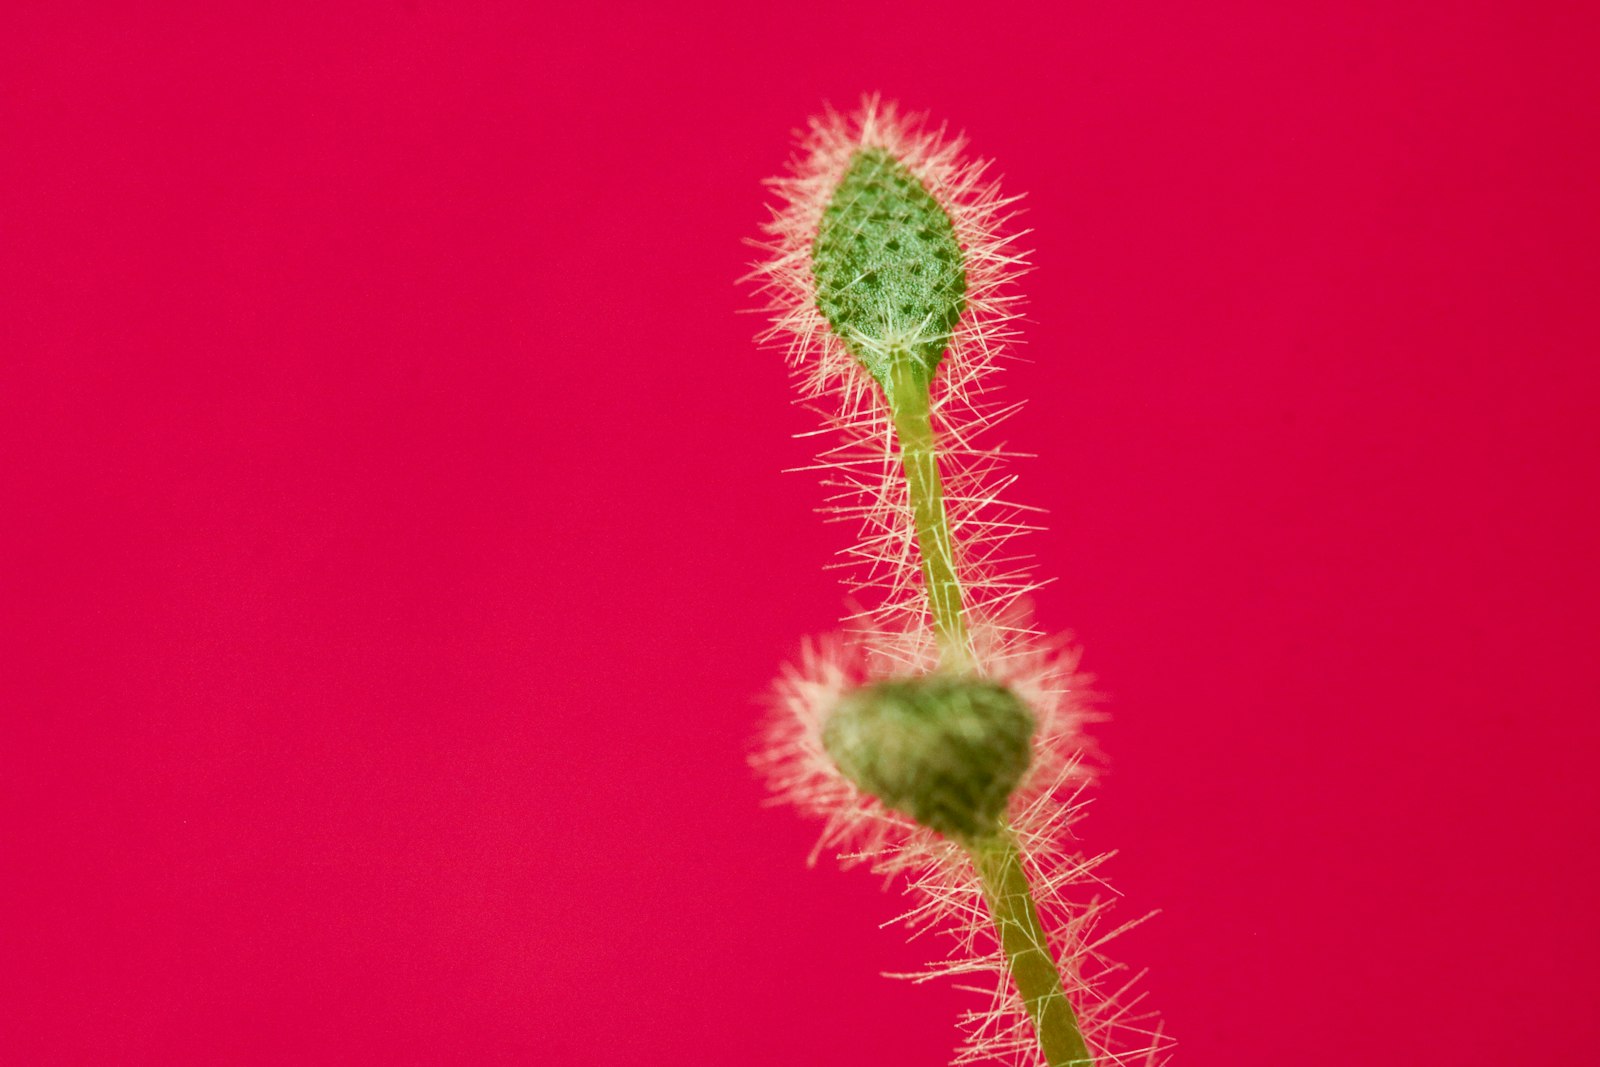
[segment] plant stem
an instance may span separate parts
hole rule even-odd
[[[955,568],[952,540],[945,509],[936,443],[931,423],[929,388],[916,372],[915,361],[904,354],[893,360],[885,394],[899,442],[921,562],[921,571],[941,655],[941,666],[954,671],[967,671],[972,665],[963,610],[962,590]]]
[[[1065,995],[1057,967],[1049,949],[1018,849],[1005,831],[964,843],[977,869],[983,893],[1008,962],[1011,975],[1034,1026],[1036,1036],[1049,1067],[1093,1067],[1094,1062],[1079,1029],[1074,1011]]]

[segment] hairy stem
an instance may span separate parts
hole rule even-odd
[[[947,519],[935,437],[932,429],[928,385],[918,376],[916,363],[908,355],[893,359],[885,393],[899,442],[921,562],[921,572],[940,649],[942,666],[953,671],[967,671],[971,665],[961,586],[956,571],[950,527]]]
[[[1093,1067],[1094,1061],[1080,1032],[1074,1010],[1065,995],[1060,977],[1044,933],[1019,852],[1008,833],[1003,832],[964,843],[979,873],[982,889],[1013,978],[1033,1025],[1048,1067]]]

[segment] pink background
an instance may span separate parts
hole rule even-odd
[[[832,628],[843,593],[821,569],[849,534],[809,513],[823,496],[792,433],[812,428],[734,282],[794,129],[826,99],[846,107],[871,88],[963,127],[1027,200],[1035,259],[1025,362],[1008,370],[1023,499],[1051,512],[1030,548],[1059,580],[1036,600],[1045,625],[1075,632],[1115,721],[1098,730],[1113,767],[1083,829],[1132,916],[1164,912],[1120,943],[1191,1066],[1591,1064],[1596,1059],[1597,585],[1597,34],[1586,4],[1098,5],[1028,13],[985,4],[573,8],[415,3],[205,6],[134,14],[146,5],[8,4],[0,26],[0,1048],[14,1064],[103,1063],[942,1064],[966,993],[881,980],[939,952],[876,926],[901,904],[866,875],[803,867],[816,827],[772,808],[746,766],[768,680],[806,634]]]

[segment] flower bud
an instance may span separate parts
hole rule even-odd
[[[854,153],[823,213],[811,253],[818,308],[854,357],[887,391],[890,387],[890,364],[896,358],[910,358],[918,386],[928,389],[964,308],[967,283],[963,253],[950,216],[919,179],[886,149],[864,146]]]
[[[1008,687],[989,681],[937,674],[924,677],[877,683],[852,690],[842,697],[822,731],[823,746],[840,770],[863,791],[876,797],[886,806],[945,836],[970,840],[996,833],[1010,796],[1029,766],[1034,719],[1023,703]]]

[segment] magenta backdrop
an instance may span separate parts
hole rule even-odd
[[[821,569],[850,534],[810,513],[823,497],[794,433],[812,428],[734,283],[793,130],[820,106],[876,89],[965,129],[1027,201],[1035,257],[1025,362],[1007,370],[1023,499],[1051,513],[1029,546],[1058,580],[1036,600],[1045,626],[1074,631],[1115,721],[1097,730],[1113,766],[1083,829],[1132,916],[1163,914],[1119,943],[1191,1066],[1592,1064],[1596,1054],[1596,707],[1597,35],[1583,4],[1099,5],[1079,11],[928,4],[577,10],[418,1],[409,4],[227,5],[135,14],[128,5],[12,4],[0,23],[0,530],[0,1050],[17,1064],[396,1063],[926,1065],[945,1061],[967,993],[882,980],[942,951],[877,926],[901,905],[867,875],[803,865],[817,828],[763,801],[745,762],[774,670],[842,611],[842,590]]]

